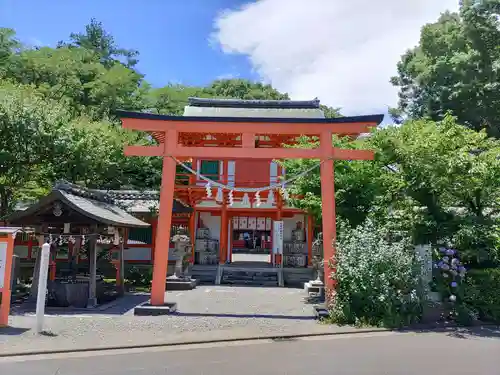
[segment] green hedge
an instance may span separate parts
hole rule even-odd
[[[492,269],[473,270],[469,271],[466,280],[464,298],[466,305],[477,313],[480,320],[500,323],[500,268],[490,268]]]

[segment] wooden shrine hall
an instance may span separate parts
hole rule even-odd
[[[235,225],[245,224],[245,229],[257,218],[266,231],[267,220],[283,220],[284,216],[302,215],[296,226],[298,230],[306,226],[310,242],[313,224],[307,214],[289,206],[286,197],[279,193],[279,181],[288,176],[276,161],[287,159],[316,159],[321,162],[321,189],[323,210],[321,228],[324,241],[324,259],[331,260],[335,252],[333,244],[336,237],[334,169],[335,160],[371,160],[374,156],[371,150],[345,149],[332,147],[332,136],[355,138],[382,123],[383,115],[358,116],[334,118],[325,118],[318,100],[308,101],[258,101],[191,98],[183,116],[172,116],[122,111],[118,113],[124,128],[150,133],[153,143],[147,146],[125,145],[125,154],[129,156],[154,156],[163,158],[158,225],[155,250],[151,301],[152,305],[159,306],[164,304],[168,258],[168,245],[171,236],[172,206],[175,197],[192,207],[195,213],[204,214],[203,219],[196,221],[196,215],[192,215],[190,230],[194,239],[198,229],[215,230],[219,245],[218,263],[222,266],[231,261],[233,246],[236,239],[232,234]],[[297,148],[298,137],[317,137],[320,145],[316,148]],[[258,196],[244,191],[253,188],[266,188]],[[181,163],[188,164],[194,173],[179,175],[184,172]],[[333,280],[327,277],[325,281],[327,289],[333,289]],[[223,190],[211,184],[209,180],[223,185]],[[325,261],[325,274],[329,274],[329,262]],[[262,237],[265,244],[265,233]]]
[[[34,203],[28,205],[10,215],[7,219],[8,225],[31,229],[31,233],[24,236],[29,248],[29,258],[36,259],[34,267],[38,269],[40,254],[40,248],[45,241],[51,243],[51,256],[49,266],[50,289],[52,294],[61,294],[62,306],[89,307],[97,305],[104,297],[97,273],[98,254],[104,255],[105,263],[116,269],[116,288],[118,296],[124,292],[124,251],[129,245],[129,231],[147,229],[156,224],[149,206],[158,202],[158,193],[153,191],[149,192],[125,191],[109,191],[86,188],[63,181],[56,183],[51,192]],[[170,206],[174,217],[179,215],[188,222],[192,209],[175,200]],[[56,256],[62,248],[66,251],[65,260],[66,273],[56,276]],[[143,213],[135,216],[130,213],[131,206],[141,205]],[[77,272],[83,268],[84,274]]]

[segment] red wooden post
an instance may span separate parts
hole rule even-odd
[[[177,131],[170,129],[167,133],[167,144],[165,144],[165,156],[163,157],[162,180],[161,184],[158,223],[157,233],[155,247],[153,275],[151,294],[151,305],[158,306],[164,305],[165,301],[166,281],[167,272],[172,216],[173,203],[175,183],[176,163],[173,159],[167,156],[169,147],[171,150],[177,146]]]
[[[12,290],[11,291],[12,284],[11,280],[12,276],[12,261],[14,249],[14,245],[16,234],[20,228],[0,228],[0,249],[2,257],[0,265],[3,268],[0,273],[0,277],[4,277],[0,285],[0,292],[2,296],[0,306],[0,327],[4,327],[8,326],[8,320],[10,309]]]
[[[323,236],[324,262],[325,287],[327,291],[332,292],[334,288],[334,281],[330,277],[331,271],[330,266],[330,262],[335,254],[334,245],[336,238],[336,225],[335,202],[334,177],[334,162],[332,158],[323,162],[320,167],[321,179],[322,211],[322,226]],[[321,134],[320,141],[320,148],[326,154],[332,149],[332,131],[326,131]],[[328,296],[332,293],[327,293]]]

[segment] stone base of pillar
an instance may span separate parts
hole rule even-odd
[[[167,302],[160,306],[152,306],[149,301],[134,308],[134,315],[139,316],[156,316],[167,315],[173,313],[177,310],[177,303],[169,303]]]
[[[87,304],[87,308],[93,308],[97,307],[98,304],[97,299],[98,298],[89,298]]]

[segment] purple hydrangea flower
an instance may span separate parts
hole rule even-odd
[[[449,261],[449,257],[446,256],[442,258],[442,261],[448,263]]]
[[[458,285],[458,283],[454,281],[450,283],[451,287],[456,288]]]
[[[455,250],[451,249],[447,249],[445,253],[447,254],[445,255],[451,256],[455,254]]]
[[[445,248],[439,248],[439,250],[441,253],[445,253],[447,249]]]

